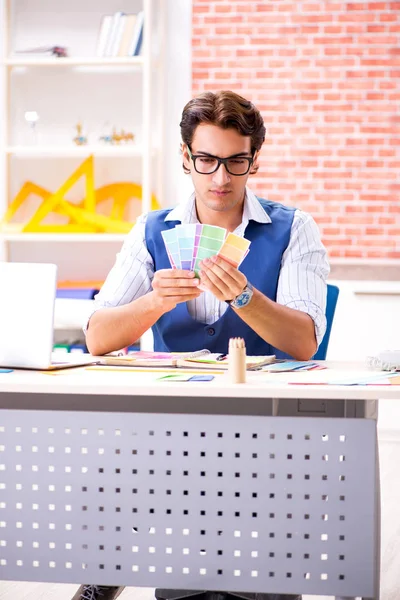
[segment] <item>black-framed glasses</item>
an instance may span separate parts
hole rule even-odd
[[[217,171],[221,164],[223,164],[230,175],[237,176],[242,176],[248,173],[254,161],[254,157],[242,156],[235,156],[226,158],[222,158],[211,155],[197,155],[193,154],[188,146],[188,153],[193,162],[196,172],[200,174],[211,174]]]

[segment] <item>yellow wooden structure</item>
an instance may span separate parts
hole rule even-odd
[[[105,185],[96,190],[94,184],[94,173],[93,156],[90,156],[78,167],[56,192],[52,193],[44,188],[32,182],[26,182],[7,209],[3,217],[0,221],[0,230],[5,232],[56,233],[129,233],[134,223],[124,220],[128,202],[133,201],[141,202],[142,196],[142,185],[130,182],[121,182]],[[32,195],[39,196],[43,200],[33,215],[24,223],[17,223],[13,221],[17,212]],[[73,203],[68,201],[64,196],[83,176],[85,180],[85,196],[79,203]],[[68,220],[64,224],[43,223],[44,219],[51,214],[61,215]],[[99,205],[107,200],[111,200],[110,214],[106,215],[98,211]],[[151,210],[159,208],[157,201],[153,194],[151,201]]]

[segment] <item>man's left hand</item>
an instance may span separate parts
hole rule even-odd
[[[221,301],[230,301],[237,297],[244,289],[247,283],[246,276],[221,257],[214,256],[208,259],[204,259],[200,264],[201,269],[200,276],[201,286],[212,292],[217,299]]]

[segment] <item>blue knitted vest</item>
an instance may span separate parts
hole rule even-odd
[[[244,337],[246,345],[247,355],[260,355],[275,354],[280,357],[286,357],[287,355],[275,349],[261,338],[229,307],[221,318],[211,324],[198,322],[189,315],[186,303],[180,303],[172,310],[164,314],[152,327],[154,338],[154,351],[186,352],[207,348],[212,352],[227,353],[229,337]],[[271,219],[271,223],[259,223],[251,220],[245,229],[245,237],[251,241],[250,251],[239,267],[252,285],[269,298],[275,301],[282,256],[289,243],[295,209],[267,200],[257,199]],[[147,248],[153,259],[155,270],[171,268],[160,231],[174,228],[180,221],[164,221],[171,209],[154,211],[148,214],[145,232]]]

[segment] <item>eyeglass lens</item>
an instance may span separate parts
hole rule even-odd
[[[234,158],[223,161],[225,165],[227,170],[230,174],[237,175],[243,175],[247,173],[249,169],[250,165],[250,160],[247,158]],[[202,174],[209,174],[215,172],[218,168],[220,162],[215,158],[204,156],[205,157],[199,156],[194,160],[196,161],[195,166],[197,171]]]

